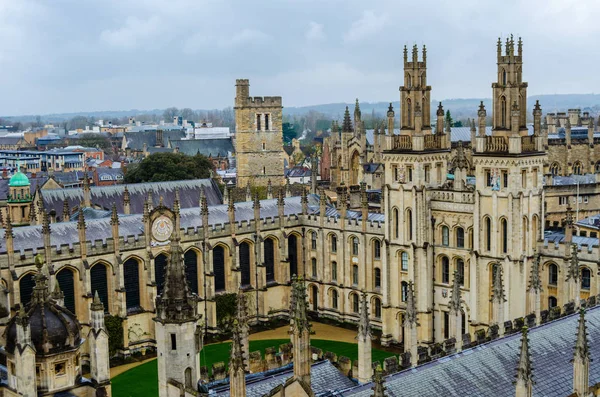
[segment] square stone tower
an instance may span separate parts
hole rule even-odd
[[[237,186],[244,186],[248,184],[266,186],[269,180],[274,184],[283,184],[284,178],[284,161],[282,123],[282,97],[249,97],[249,79],[236,79],[235,115],[236,125],[235,141],[237,172]]]

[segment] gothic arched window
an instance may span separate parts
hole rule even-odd
[[[358,313],[359,311],[359,299],[358,294],[354,293],[352,295],[352,299],[353,311],[354,313]]]
[[[408,299],[408,283],[404,281],[401,284],[401,298],[403,302],[406,302]]]
[[[223,246],[218,245],[213,250],[213,263],[214,281],[215,291],[217,292],[225,290],[225,251]]]
[[[459,281],[459,285],[464,286],[465,272],[464,260],[460,258],[459,258],[457,259],[456,260],[456,269]]]
[[[581,269],[581,288],[585,290],[589,290],[591,285],[591,273],[589,269],[585,267]]]
[[[97,263],[91,267],[90,271],[90,275],[91,291],[94,296],[97,292],[102,303],[103,303],[105,312],[109,312],[108,285],[107,270],[107,266],[101,263]]]
[[[126,307],[128,310],[138,308],[140,305],[140,289],[139,264],[137,260],[133,258],[129,258],[123,265],[124,271],[124,284],[126,296]]]
[[[58,282],[61,289],[64,295],[64,305],[67,309],[73,313],[75,313],[75,292],[74,275],[72,270],[68,268],[64,268],[56,274],[56,282]]]
[[[190,292],[198,294],[198,256],[196,250],[190,249],[184,253],[184,262],[186,278],[189,289],[190,287]]]
[[[554,176],[559,176],[561,172],[561,168],[559,164],[559,163],[556,162],[552,164],[550,168],[550,173]]]
[[[548,284],[551,285],[557,285],[558,279],[558,266],[552,263],[548,265]]]
[[[500,101],[501,103],[501,127],[506,127],[507,111],[506,100],[507,99],[503,96]]]
[[[449,244],[449,228],[446,226],[442,226],[441,230],[442,232],[442,245],[444,246],[448,246]]]
[[[270,238],[264,239],[264,259],[266,271],[266,278],[267,282],[274,281],[275,277],[274,270],[275,272],[275,259],[274,240]]]
[[[241,286],[247,286],[251,284],[250,256],[250,246],[247,242],[242,242],[239,247],[239,261],[241,273]]]
[[[375,298],[373,301],[374,305],[374,314],[375,318],[381,318],[381,301],[379,298]]]
[[[332,253],[336,253],[337,251],[337,238],[336,236],[332,234],[330,238],[331,246],[331,251]]]
[[[332,307],[333,309],[337,309],[338,307],[338,294],[337,290],[333,289],[331,294],[332,298]]]
[[[359,280],[359,269],[357,265],[353,265],[352,268],[352,282],[354,286],[358,285]]]
[[[357,256],[359,253],[359,242],[357,237],[352,237],[351,240],[352,255]]]
[[[374,271],[374,284],[375,288],[380,288],[381,286],[381,269],[377,268],[375,268]]]
[[[488,251],[492,250],[491,249],[491,236],[492,232],[491,229],[491,220],[489,217],[485,217],[484,221],[484,225],[485,231],[484,230],[485,236],[485,249]]]
[[[30,302],[32,296],[33,290],[35,284],[34,277],[33,273],[27,273],[19,279],[20,298],[21,302],[21,306],[24,307]]]
[[[338,274],[337,267],[337,262],[333,261],[331,267],[331,277],[332,281],[337,281],[337,272]]]
[[[410,98],[407,100],[406,106],[407,104],[407,127],[411,127],[412,125],[412,104]]]
[[[460,248],[464,248],[465,245],[464,230],[462,227],[458,227],[455,229],[456,239],[456,247]]]
[[[411,209],[407,209],[405,214],[406,216],[406,222],[407,230],[406,237],[407,235],[407,240],[412,240],[413,238],[413,230],[412,213]]]
[[[394,236],[395,238],[399,238],[399,212],[397,208],[394,208],[393,212],[394,230]]]
[[[502,218],[501,221],[501,244],[503,254],[508,252],[508,226],[506,218]]]
[[[381,244],[379,240],[375,239],[373,242],[373,251],[374,259],[378,260],[381,256]]]
[[[317,248],[317,233],[313,231],[312,233],[311,231],[311,248],[312,250],[316,250]]]
[[[157,293],[159,296],[162,292],[164,284],[166,268],[167,264],[167,256],[164,254],[160,254],[155,258],[154,262],[154,266],[155,280],[157,288]]]
[[[549,308],[552,308],[557,306],[557,298],[553,297],[554,296],[549,296],[548,299],[548,304]]]
[[[573,166],[573,174],[578,175],[582,175],[582,170],[583,168],[581,162],[577,161]]]
[[[408,271],[409,261],[409,257],[408,253],[403,251],[401,254],[401,270],[404,271]]]
[[[445,256],[441,258],[441,282],[447,284],[449,284],[450,280],[450,272],[449,259]]]

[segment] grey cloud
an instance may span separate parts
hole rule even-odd
[[[495,74],[496,38],[512,33],[523,36],[525,52],[524,78],[529,82],[529,94],[597,91],[600,79],[595,70],[600,58],[593,46],[599,30],[600,2],[593,0],[509,0],[501,2],[483,2],[476,0],[402,2],[391,0],[365,2],[357,0],[255,0],[103,0],[84,2],[77,0],[0,0],[0,85],[4,95],[0,96],[0,115],[120,109],[148,109],[172,106],[199,108],[219,108],[232,105],[235,78],[250,78],[254,95],[283,95],[285,106],[347,101],[359,97],[362,101],[397,100],[402,76],[402,47],[426,44],[428,49],[428,79],[435,99],[489,96]]]

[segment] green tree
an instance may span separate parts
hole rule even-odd
[[[451,114],[449,110],[446,111],[445,119],[446,125],[454,126],[453,125],[453,120]]]
[[[86,147],[98,148],[105,151],[111,148],[111,144],[108,138],[102,134],[92,133],[84,133],[86,134],[81,134],[80,138],[77,140],[77,144]]]
[[[198,154],[194,156],[190,156],[180,153],[155,153],[145,158],[139,163],[129,165],[124,176],[124,182],[129,183],[154,182],[207,178],[210,177],[214,165],[205,156]]]
[[[292,139],[296,138],[298,135],[297,128],[295,124],[292,124],[288,122],[284,122],[282,125],[283,133],[283,138],[284,144],[288,143],[287,144],[291,143]]]

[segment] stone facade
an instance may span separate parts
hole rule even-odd
[[[196,309],[209,333],[219,332],[215,298],[222,293],[237,293],[240,286],[248,298],[248,318],[258,322],[290,315],[290,283],[294,274],[304,276],[308,297],[308,310],[319,316],[346,322],[359,322],[361,290],[366,292],[371,328],[382,331],[382,344],[400,343],[415,358],[423,346],[433,346],[462,332],[471,339],[506,321],[534,313],[537,300],[542,311],[574,300],[573,282],[564,275],[580,273],[580,300],[600,293],[600,278],[594,277],[600,252],[597,240],[583,241],[573,234],[573,220],[567,221],[565,234],[550,240],[545,235],[546,214],[543,169],[548,157],[539,106],[533,109],[534,135],[524,136],[520,123],[522,111],[519,104],[511,107],[511,128],[485,133],[486,110],[481,106],[471,142],[472,154],[460,145],[452,148],[450,132],[437,126],[434,134],[416,105],[413,113],[403,106],[401,133],[380,135],[381,161],[384,167],[381,214],[370,212],[364,187],[354,210],[348,209],[348,188],[339,184],[337,206],[330,205],[323,194],[287,198],[283,188],[274,191],[276,198],[208,206],[200,196],[201,206],[178,210],[179,203],[172,199],[159,205],[172,222],[170,228],[177,231],[190,292],[197,296]],[[48,222],[17,229],[4,224],[5,244],[0,245],[1,306],[13,315],[28,299],[35,252],[43,253],[50,270],[50,289],[58,283],[87,333],[93,296],[97,292],[109,313],[124,318],[124,354],[161,344],[168,351],[169,333],[178,333],[184,326],[167,324],[162,329],[151,322],[161,307],[157,298],[165,287],[165,272],[173,246],[156,239],[151,201],[145,203],[142,213],[121,216],[114,211],[110,219],[85,219],[82,211],[78,222]],[[279,99],[248,100],[247,81],[239,82],[236,114],[247,126],[239,129],[241,138],[279,133],[250,129],[258,114],[281,111]],[[451,303],[454,271],[460,276],[460,304]],[[519,61],[510,49],[498,66],[514,68]],[[539,269],[540,287],[528,293],[528,283],[534,269]],[[165,376],[163,384],[186,384],[186,380]],[[342,130],[353,135],[349,113]],[[274,128],[280,131],[280,115],[272,119]],[[504,299],[491,300],[497,291],[503,291]],[[449,168],[454,170],[454,181],[446,178]],[[475,185],[465,180],[474,173]],[[193,320],[184,334],[192,334]],[[573,257],[577,257],[577,269],[573,271]],[[571,243],[580,244],[573,253]]]
[[[282,122],[282,97],[250,97],[249,86],[249,81],[245,79],[236,79],[235,115],[236,127],[235,140],[237,175],[237,186],[245,186],[249,183],[253,185],[266,186],[269,179],[278,186],[284,182],[284,160]]]

